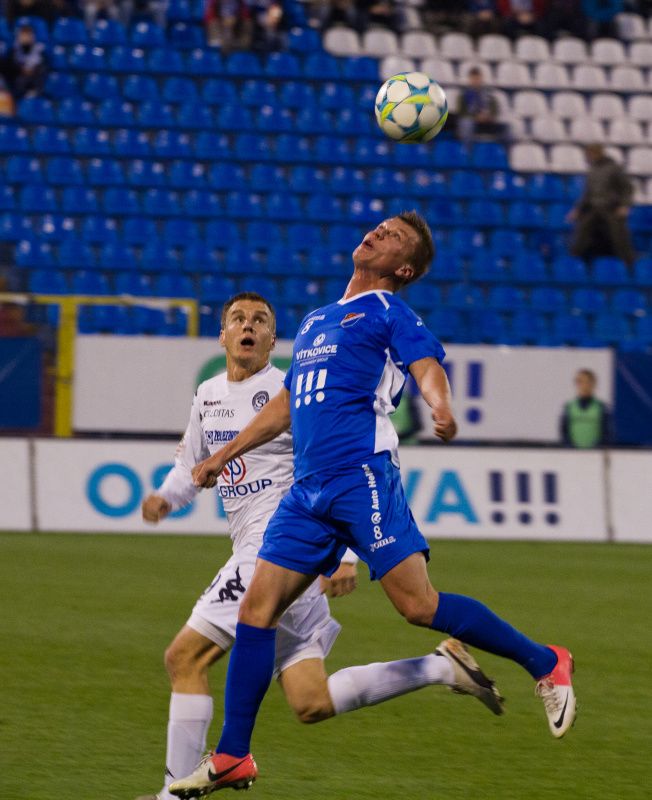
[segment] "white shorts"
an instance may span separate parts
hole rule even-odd
[[[340,625],[331,615],[327,599],[319,590],[319,582],[315,581],[302,596],[297,599],[282,616],[278,626],[276,644],[275,677],[285,669],[302,660],[314,658],[324,659],[330,651],[341,629]],[[220,570],[214,579],[197,601],[186,624],[216,644],[225,651],[229,650],[234,641],[240,602],[251,580],[256,562],[256,553],[244,551],[233,555]]]

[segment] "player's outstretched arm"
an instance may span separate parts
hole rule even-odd
[[[230,442],[223,448],[194,467],[192,471],[194,485],[198,487],[210,488],[215,485],[218,476],[229,461],[273,439],[290,428],[291,423],[290,410],[290,394],[284,386],[277,395],[270,400],[246,427]]]
[[[446,442],[454,438],[457,432],[457,426],[453,414],[451,404],[451,392],[446,372],[435,358],[427,357],[413,362],[409,368],[417,384],[422,395],[432,410],[432,416],[434,423],[434,432],[437,437]]]

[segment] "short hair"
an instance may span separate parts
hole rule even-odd
[[[474,76],[478,76],[483,77],[483,73],[479,66],[472,66],[467,73],[468,77]]]
[[[397,215],[398,219],[407,224],[415,230],[419,238],[418,242],[415,247],[409,262],[414,270],[414,275],[410,280],[405,281],[403,285],[407,285],[417,280],[427,273],[435,254],[435,247],[430,228],[424,217],[419,214],[415,209],[410,211],[404,211]]]
[[[576,374],[576,378],[583,375],[590,379],[593,383],[597,383],[597,378],[596,373],[592,370],[588,368],[580,368]]]
[[[221,327],[224,328],[227,315],[231,307],[237,302],[243,300],[248,300],[261,303],[267,306],[271,314],[273,332],[275,333],[276,329],[276,318],[275,309],[269,301],[259,293],[251,291],[246,291],[237,294],[229,298],[223,305],[221,313]]]

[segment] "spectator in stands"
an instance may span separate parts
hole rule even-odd
[[[97,19],[104,19],[119,20],[121,17],[119,4],[113,0],[82,0],[82,4],[84,17],[87,27],[93,28]]]
[[[389,28],[393,30],[402,30],[404,18],[400,4],[392,0],[358,0],[357,3],[359,18],[359,26],[361,30],[366,30],[372,26],[381,26]]]
[[[496,13],[496,5],[495,0],[469,0],[468,7],[467,23],[466,25],[469,35],[475,38],[487,34],[498,33],[501,29],[501,25]]]
[[[615,21],[616,15],[624,10],[624,4],[623,0],[582,0],[582,7],[588,23],[588,34],[590,38],[605,37],[617,37],[618,33]]]
[[[576,397],[564,406],[560,422],[560,433],[562,442],[568,446],[578,448],[591,448],[608,445],[612,440],[612,432],[611,415],[605,403],[594,396],[597,383],[596,375],[591,369],[579,369],[575,376]]]
[[[253,37],[254,48],[267,51],[284,49],[285,44],[285,32],[283,26],[283,5],[277,0],[251,0],[251,9],[254,22]]]
[[[627,220],[633,196],[633,185],[621,166],[606,154],[601,144],[590,144],[585,147],[585,154],[589,167],[583,194],[567,217],[568,221],[576,223],[571,251],[575,256],[585,259],[597,256],[611,255],[619,258],[631,266],[635,259]]]
[[[220,47],[224,53],[236,48],[250,49],[252,40],[252,18],[250,4],[245,0],[207,0],[205,16],[206,33],[209,46]]]
[[[41,17],[49,22],[52,21],[52,11],[51,4],[45,0],[9,0],[6,4],[6,14],[8,21],[12,24],[19,18],[25,16]]]
[[[4,79],[0,78],[0,118],[5,117],[12,117],[15,113],[15,105],[13,97]]]
[[[153,20],[158,26],[165,28],[167,21],[167,14],[168,0],[117,0],[120,4],[120,14],[123,24],[128,26],[133,21],[149,19]]]
[[[577,37],[584,39],[588,38],[589,30],[587,18],[583,12],[581,0],[548,0],[546,11],[540,21],[538,33],[552,41],[559,36],[562,31]]]
[[[504,31],[506,35],[514,37],[525,34],[537,34],[540,19],[545,15],[545,0],[498,0],[497,4],[499,12],[504,20]]]
[[[310,24],[316,27],[325,28],[335,25],[342,24],[351,27],[357,27],[357,12],[354,0],[314,0],[311,6],[310,13]]]
[[[27,95],[39,94],[44,85],[47,74],[47,67],[45,45],[37,41],[34,30],[30,25],[24,24],[17,29],[12,49],[3,57],[1,71],[15,99],[19,99]]]
[[[505,132],[505,125],[498,121],[498,104],[490,88],[485,85],[482,70],[478,67],[471,67],[468,73],[468,86],[460,94],[456,111],[456,129],[458,137],[465,143],[471,142],[477,134],[485,134],[491,136],[503,136]]]

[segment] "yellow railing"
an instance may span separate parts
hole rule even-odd
[[[0,303],[55,305],[59,306],[55,379],[55,396],[54,435],[61,437],[72,436],[73,384],[75,353],[75,342],[79,306],[96,305],[109,305],[142,306],[156,308],[185,308],[187,312],[187,335],[194,337],[198,335],[199,325],[199,314],[197,300],[190,298],[158,298],[127,296],[102,296],[68,295],[13,293],[0,293]]]

